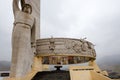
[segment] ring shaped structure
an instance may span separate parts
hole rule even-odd
[[[37,52],[37,56],[39,56],[43,58],[43,64],[57,64],[61,65],[59,64],[63,65],[72,64],[83,63],[87,62],[96,58],[96,53],[94,47],[94,45],[90,42],[83,39],[79,39],[67,38],[46,38],[44,39],[38,39],[36,43],[37,45],[36,50]]]

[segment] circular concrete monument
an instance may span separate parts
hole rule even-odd
[[[105,77],[105,75],[107,76],[109,75],[105,72],[101,71],[95,61],[96,57],[96,53],[94,47],[94,45],[90,42],[84,39],[63,38],[51,38],[39,39],[40,33],[40,0],[13,0],[13,6],[14,20],[15,18],[12,36],[12,62],[10,74],[10,77],[3,79],[6,80],[111,80],[107,77]],[[71,66],[69,67],[69,71],[64,70],[60,70],[60,69],[62,66],[63,65],[75,64],[88,62],[89,60],[89,62],[88,66]],[[56,65],[57,70],[53,71],[49,71],[49,65]],[[21,2],[21,8],[19,6],[19,2]]]
[[[94,47],[94,45],[90,42],[83,39],[79,39],[67,38],[48,38],[44,39],[38,39],[37,42],[37,46],[36,50],[37,52],[37,56],[39,56],[43,58],[43,64],[62,64],[60,65],[74,64],[87,62],[93,59],[93,61],[96,57],[96,53]]]

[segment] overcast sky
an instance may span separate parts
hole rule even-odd
[[[41,0],[41,38],[50,38],[51,36],[55,37],[80,38],[78,39],[82,38],[87,37],[87,40],[91,41],[92,43],[96,45],[95,47],[97,54],[97,58],[102,58],[100,57],[116,54],[120,54],[120,0]],[[13,25],[13,21],[12,4],[12,0],[0,0],[0,60],[6,60],[10,61],[11,59],[11,37]]]

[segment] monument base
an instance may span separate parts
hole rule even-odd
[[[70,80],[111,80],[108,76],[107,78],[108,75],[106,71],[101,71],[99,67],[98,66],[95,61],[90,61],[88,66],[71,66],[69,67],[69,71],[68,71],[70,75],[68,76],[70,76]],[[5,78],[2,80],[32,80],[30,79],[37,80],[32,78],[36,76],[35,75],[39,72],[40,73],[44,72],[43,73],[46,71],[48,71],[48,65],[43,65],[41,64],[42,60],[42,58],[40,57],[34,57],[34,64],[33,64],[31,72],[30,72],[23,77],[17,78]],[[42,80],[41,78],[40,80]],[[38,77],[39,79],[39,76]]]

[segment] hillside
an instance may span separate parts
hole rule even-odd
[[[10,61],[0,61],[0,71],[9,71],[10,69]]]
[[[98,60],[97,61],[97,62],[99,66],[102,70],[106,70],[109,74],[110,77],[113,78],[120,78],[120,57],[119,59],[120,55],[120,54],[116,54],[118,55],[114,55],[106,56]]]
[[[97,62],[101,69],[109,71],[116,72],[120,74],[120,54],[116,54],[118,55],[114,55],[106,56],[98,60],[97,61]]]

